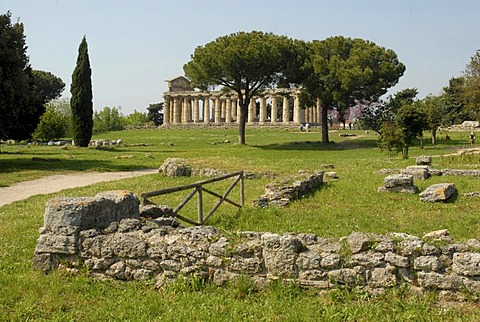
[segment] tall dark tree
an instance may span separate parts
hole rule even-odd
[[[459,124],[466,120],[472,120],[474,113],[468,109],[464,102],[465,82],[465,77],[454,77],[449,80],[449,85],[443,88],[444,93],[442,95],[445,101],[445,120],[447,125]]]
[[[191,80],[193,85],[201,89],[207,89],[213,86],[221,86],[236,93],[238,97],[240,109],[239,122],[239,144],[245,144],[245,129],[250,99],[264,89],[274,87],[280,84],[284,85],[294,82],[300,75],[301,66],[303,65],[301,51],[303,42],[293,40],[287,37],[256,31],[250,32],[240,32],[220,37],[213,41],[195,49],[190,62],[184,65],[185,75]]]
[[[84,36],[78,50],[78,54],[76,66],[72,75],[71,94],[71,100],[73,131],[73,137],[74,141],[77,146],[86,147],[89,143],[92,136],[93,126],[93,100],[91,74],[91,70],[88,52],[88,46],[85,36]]]
[[[65,83],[61,79],[50,72],[39,70],[33,70],[34,90],[40,101],[44,104],[52,100],[59,98],[65,87]]]
[[[334,36],[321,41],[314,41],[309,44],[310,50],[310,63],[311,75],[304,80],[304,86],[307,92],[313,99],[318,98],[322,101],[321,121],[322,125],[322,141],[328,144],[328,121],[327,117],[329,109],[335,109],[341,114],[349,107],[354,106],[356,101],[364,100],[375,101],[382,95],[386,93],[388,89],[396,84],[405,71],[405,67],[398,59],[394,51],[377,46],[375,43],[361,39],[353,39],[340,36]]]
[[[163,111],[164,103],[162,102],[160,103],[149,104],[149,107],[147,108],[148,112],[148,116],[147,114],[148,121],[152,121],[157,126],[163,124]]]
[[[29,138],[37,125],[40,117],[44,113],[45,109],[35,94],[32,71],[26,51],[27,49],[24,33],[24,27],[22,23],[11,23],[11,13],[7,12],[6,14],[0,15],[0,123],[0,139],[13,139],[17,140]]]

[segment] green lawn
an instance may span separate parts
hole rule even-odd
[[[420,203],[418,195],[382,194],[376,192],[386,175],[376,174],[380,168],[403,168],[414,163],[414,156],[433,155],[434,168],[455,168],[476,169],[480,167],[479,155],[443,156],[468,146],[468,132],[450,133],[452,140],[445,141],[441,134],[438,146],[426,145],[424,149],[410,148],[411,159],[403,160],[399,157],[390,157],[376,148],[377,137],[373,132],[353,131],[331,131],[331,139],[336,143],[323,145],[318,131],[300,132],[295,129],[247,129],[247,146],[237,146],[237,129],[211,129],[171,130],[142,130],[102,133],[94,138],[122,139],[126,145],[104,149],[70,147],[66,150],[53,146],[2,146],[0,156],[0,187],[52,174],[82,171],[118,171],[145,168],[158,168],[168,156],[187,158],[191,165],[234,171],[243,170],[256,173],[274,173],[281,177],[307,170],[320,169],[321,164],[334,164],[339,180],[330,181],[320,190],[285,209],[254,209],[252,203],[262,192],[269,179],[250,179],[246,181],[246,206],[240,211],[229,205],[222,206],[208,223],[225,230],[244,230],[282,232],[310,232],[325,237],[341,237],[356,231],[381,233],[404,232],[420,236],[430,231],[447,228],[456,241],[480,237],[480,221],[478,217],[480,198],[464,197],[463,192],[480,191],[479,178],[468,177],[434,177],[422,182],[414,182],[421,189],[438,182],[454,182],[460,193],[455,203],[430,204]],[[325,294],[292,286],[273,285],[269,290],[256,292],[245,281],[223,288],[180,282],[161,292],[154,291],[152,283],[101,281],[82,276],[70,276],[60,273],[46,275],[32,270],[30,263],[43,219],[45,202],[54,196],[89,196],[105,190],[128,189],[139,195],[144,192],[190,183],[203,178],[166,178],[157,173],[145,177],[102,183],[82,188],[65,190],[51,195],[39,195],[0,208],[0,320],[76,320],[94,321],[117,320],[148,321],[152,320],[183,321],[191,320],[206,321],[232,320],[279,321],[323,320],[328,321],[372,321],[381,318],[386,321],[471,321],[480,319],[480,314],[474,298],[470,302],[451,306],[439,305],[435,294],[420,297],[407,294],[402,290],[395,290],[383,296],[372,298],[361,292],[340,290]],[[179,193],[160,198],[159,202],[175,206],[186,195]],[[184,215],[195,219],[195,204],[185,207]],[[341,132],[356,133],[356,137],[338,137]],[[213,188],[222,189],[230,183],[217,183]]]

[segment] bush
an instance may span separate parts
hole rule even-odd
[[[67,134],[68,126],[68,121],[62,113],[53,105],[48,105],[45,112],[40,118],[40,121],[32,136],[36,140],[48,141],[62,138]]]

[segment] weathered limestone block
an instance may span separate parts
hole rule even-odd
[[[370,248],[372,244],[372,240],[368,234],[364,233],[353,232],[352,234],[348,236],[347,241],[351,251],[353,254],[358,253],[362,251],[364,251]]]
[[[340,267],[342,258],[341,257],[339,254],[327,254],[322,257],[320,264],[322,268],[331,269],[336,269]]]
[[[308,251],[307,252],[303,252],[299,254],[297,259],[296,264],[299,270],[312,270],[319,269],[321,265],[320,265],[322,258],[319,253]]]
[[[476,177],[480,176],[480,170],[471,170],[453,169],[442,169],[441,171],[440,169],[441,175],[446,176],[450,175],[453,176],[472,176]]]
[[[384,180],[384,186],[378,188],[378,192],[392,192],[409,193],[413,194],[418,192],[418,188],[413,185],[413,175],[409,174],[393,174],[388,176]]]
[[[452,270],[456,273],[465,276],[480,276],[480,253],[472,253],[466,252],[468,253],[457,253],[453,254],[453,259]]]
[[[313,175],[305,171],[300,171],[300,174],[283,180],[273,182],[266,185],[265,189],[265,193],[253,202],[254,206],[259,207],[266,207],[270,205],[280,207],[287,207],[291,202],[315,191],[323,185],[324,171],[316,171]]]
[[[431,166],[432,164],[432,157],[430,156],[419,156],[417,157],[416,158],[416,164],[419,165],[424,165]]]
[[[312,269],[310,270],[300,271],[299,276],[299,280],[303,280],[316,281],[325,280],[327,275],[328,274],[324,271],[316,269]]]
[[[390,175],[385,178],[384,179],[384,187],[388,188],[403,187],[408,187],[413,185],[413,176],[408,174],[392,174],[394,175]]]
[[[362,285],[365,283],[365,279],[363,275],[356,270],[351,268],[341,268],[343,269],[332,270],[327,273],[328,277],[333,284],[338,285],[346,285],[352,287]]]
[[[367,285],[373,288],[388,288],[393,287],[397,285],[396,271],[395,267],[391,266],[383,267],[376,267],[371,270],[367,272]]]
[[[413,266],[415,270],[428,271],[438,271],[442,269],[443,265],[439,258],[435,256],[420,256],[415,258],[413,262]]]
[[[181,158],[167,158],[164,162],[159,168],[159,172],[168,177],[175,177],[180,176],[187,177],[191,176],[192,172],[192,168],[188,165],[186,160]]]
[[[240,273],[251,274],[259,273],[263,271],[264,270],[263,266],[263,262],[261,258],[246,258],[236,255],[235,255],[231,258],[231,262],[229,267],[232,271]]]
[[[49,234],[42,234],[37,241],[37,246],[35,251],[38,253],[50,253],[65,254],[72,255],[77,253],[77,240],[75,236],[69,236]]]
[[[401,241],[397,244],[399,254],[403,256],[418,256],[423,254],[423,248],[424,242],[418,238],[417,237],[415,238],[411,238],[405,239]]]
[[[371,252],[366,252],[352,255],[345,265],[345,267],[351,267],[360,266],[368,268],[376,267],[380,266],[384,264],[384,254],[370,251]]]
[[[75,234],[81,230],[93,228],[106,228],[113,222],[126,218],[139,218],[139,200],[131,193],[127,191],[111,191],[97,194],[95,197],[89,197],[69,198],[61,197],[50,199],[47,203],[44,218],[44,227],[47,232],[60,233],[67,235]]]
[[[427,179],[429,176],[429,171],[428,166],[409,166],[405,169],[401,169],[401,174],[407,174],[411,175],[415,178],[413,179],[423,180]]]
[[[222,236],[215,242],[210,245],[209,249],[209,253],[214,256],[222,257],[227,255],[227,248],[230,244],[227,238]]]
[[[395,266],[400,267],[406,268],[410,266],[410,262],[408,257],[403,256],[396,254],[392,252],[389,252],[385,254],[385,261]]]
[[[423,239],[430,241],[445,242],[452,243],[453,241],[449,233],[448,229],[443,229],[441,230],[433,231],[428,233],[423,236]]]
[[[419,286],[429,289],[454,290],[458,290],[463,286],[462,279],[457,275],[453,274],[449,275],[441,274],[434,272],[427,272],[419,271],[417,274],[417,279]]]
[[[118,233],[110,240],[111,244],[110,246],[113,251],[114,255],[123,258],[137,258],[146,256],[146,244],[139,236],[132,234],[122,234]]]
[[[303,246],[299,238],[289,235],[285,235],[281,236],[277,234],[266,233],[262,235],[261,239],[263,250],[263,256],[266,267],[270,275],[273,275],[285,278],[296,278],[298,273],[296,265],[295,265],[297,257]]]
[[[446,202],[457,194],[457,190],[453,183],[440,183],[432,185],[422,192],[420,194],[420,200],[424,202],[440,202],[438,201]]]

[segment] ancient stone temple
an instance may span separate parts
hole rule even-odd
[[[168,80],[168,91],[164,92],[164,126],[204,124],[213,125],[227,125],[239,122],[240,109],[236,93],[221,91],[197,91],[192,88],[187,78],[181,76]],[[308,123],[313,124],[320,123],[321,107],[319,100],[316,106],[304,109],[300,107],[300,90],[280,88],[263,91],[257,96],[252,98],[248,106],[247,125],[298,125]]]

